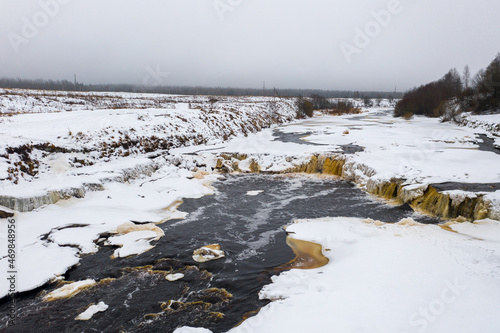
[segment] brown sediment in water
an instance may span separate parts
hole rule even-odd
[[[281,271],[292,269],[310,269],[322,267],[326,265],[329,261],[329,259],[323,255],[322,246],[319,244],[294,238],[288,236],[286,242],[292,249],[295,254],[295,258],[289,262],[283,265],[276,268],[276,270]]]
[[[96,285],[96,281],[91,279],[86,280],[73,282],[65,282],[62,286],[43,296],[43,301],[48,302],[62,299],[66,299],[71,298],[79,293]]]
[[[241,325],[247,320],[252,317],[256,316],[260,311],[262,308],[257,309],[259,310],[255,310],[247,312],[243,315],[241,319],[233,328],[239,327]]]
[[[240,325],[246,320],[256,315],[260,312],[260,309],[256,310],[250,311],[244,314],[241,321],[234,327],[236,327]]]
[[[44,292],[44,293],[39,295],[43,297],[43,302],[49,302],[58,300],[63,299],[69,299],[82,292],[88,289],[97,288],[108,285],[117,279],[111,278],[106,278],[96,282],[96,281],[88,279],[82,282],[89,281],[88,282],[79,286],[73,287],[75,282],[81,282],[83,281],[59,281],[58,288],[49,293]]]
[[[164,209],[172,212],[178,209],[179,206],[183,204],[183,200],[178,199],[180,200],[175,200],[175,201],[165,208]]]
[[[225,314],[219,311],[223,309],[231,302],[233,295],[228,292],[225,289],[211,288],[200,291],[196,297],[190,301],[170,300],[162,302],[157,310],[159,312],[145,314],[143,317],[145,321],[154,321],[164,316],[168,316],[176,314],[185,316],[194,322],[204,323],[202,322],[211,323],[224,319]],[[190,288],[187,288],[185,292],[184,298],[193,298],[187,294]]]
[[[295,258],[287,263],[271,270],[275,272],[279,272],[294,269],[312,269],[325,266],[330,260],[323,255],[323,249],[321,245],[316,243],[298,239],[287,236],[286,242],[291,248],[295,254]],[[234,327],[239,327],[243,322],[259,313],[260,309],[248,312],[243,315],[242,320]]]

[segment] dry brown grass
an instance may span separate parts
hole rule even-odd
[[[330,109],[320,110],[325,114],[330,115],[334,115],[334,116],[338,115],[351,114],[359,114],[361,113],[361,109],[359,108],[352,108],[350,109]]]

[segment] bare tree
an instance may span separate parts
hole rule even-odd
[[[372,107],[373,105],[373,104],[372,100],[368,97],[367,96],[363,96],[363,100],[365,108],[366,107]]]
[[[301,96],[299,96],[296,100],[295,107],[296,105],[296,119],[305,118],[306,116],[311,117],[313,116],[314,108],[313,103]]]
[[[467,90],[469,87],[471,77],[470,72],[469,66],[467,64],[464,68],[463,75],[463,80],[464,88]]]

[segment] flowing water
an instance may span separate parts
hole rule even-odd
[[[297,175],[253,175],[230,175],[212,185],[217,189],[215,195],[185,200],[179,209],[190,213],[186,219],[168,222],[160,225],[166,235],[154,244],[153,249],[141,255],[119,259],[110,259],[114,248],[102,246],[98,253],[83,257],[80,265],[64,275],[67,281],[77,281],[90,278],[100,282],[95,286],[85,290],[71,298],[47,302],[42,301],[42,295],[56,288],[58,284],[52,284],[18,296],[16,302],[18,319],[16,326],[5,328],[8,299],[0,300],[0,331],[4,332],[170,332],[184,325],[205,327],[217,332],[225,332],[239,323],[244,317],[269,303],[258,298],[259,289],[270,282],[271,276],[280,273],[294,257],[294,253],[287,243],[284,227],[296,219],[344,216],[376,219],[394,223],[407,216],[424,223],[438,223],[435,219],[415,214],[408,205],[392,206],[373,198],[350,183],[339,179]],[[191,258],[194,249],[213,243],[220,244],[226,255],[221,259],[199,264]],[[90,321],[77,321],[73,319],[90,305],[101,301],[109,305],[108,311],[96,314]],[[166,281],[165,276],[169,272],[182,272],[185,278],[174,282]],[[247,195],[247,191],[263,191],[257,195]]]

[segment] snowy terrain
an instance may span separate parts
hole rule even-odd
[[[496,134],[483,128],[477,128],[441,122],[434,118],[418,117],[408,120],[393,117],[390,108],[373,108],[360,115],[326,116],[319,115],[313,118],[296,123],[281,126],[278,132],[298,135],[303,144],[279,141],[273,129],[267,129],[251,135],[247,138],[236,138],[226,143],[210,147],[210,152],[204,155],[201,147],[176,149],[177,154],[196,151],[209,160],[217,150],[221,156],[228,153],[248,155],[244,161],[234,158],[227,162],[228,167],[237,162],[240,170],[248,171],[251,163],[256,162],[262,172],[278,172],[292,169],[296,166],[309,161],[312,155],[333,155],[345,160],[341,177],[354,182],[364,189],[370,189],[395,180],[403,183],[405,201],[419,197],[430,184],[451,182],[460,184],[477,183],[481,184],[500,183],[500,156],[497,151],[478,149],[483,140],[477,134],[492,136]],[[500,219],[500,191],[483,193],[479,192],[487,204],[492,218]],[[453,197],[457,204],[463,199],[471,197],[470,193],[462,191],[454,191]],[[342,146],[355,146],[363,149],[352,154],[343,154]],[[490,123],[500,124],[500,115],[486,116]]]
[[[195,97],[160,95],[102,94],[101,98],[94,102],[94,93],[79,93],[90,106],[73,103],[67,93],[43,92],[55,100],[51,102],[31,100],[42,92],[34,91],[16,91],[19,95],[13,93],[1,95],[0,112],[7,114],[12,107],[17,108],[22,114],[0,117],[0,204],[21,211],[27,211],[45,204],[57,201],[53,197],[84,196],[87,189],[100,187],[106,182],[134,177],[142,173],[150,174],[162,164],[147,158],[172,148],[206,143],[210,144],[219,143],[232,137],[245,135],[293,119],[295,112],[292,106],[294,100],[267,98],[214,98],[205,96]],[[113,99],[120,99],[122,103],[142,106],[135,109],[117,109]],[[150,108],[157,99],[168,100],[167,104],[158,103],[158,108]],[[16,204],[14,198],[32,198],[32,200]],[[27,104],[31,109],[31,113],[25,113]],[[36,113],[37,107],[42,111]],[[52,198],[44,198],[48,194]]]
[[[440,123],[439,119],[420,117],[416,117],[409,121],[392,117],[390,109],[372,109],[360,115],[328,116],[319,116],[297,123],[281,126],[279,131],[285,133],[304,133],[301,140],[314,145],[306,145],[277,141],[273,134],[273,130],[266,130],[253,134],[247,138],[236,138],[225,144],[215,145],[211,152],[219,151],[227,153],[233,153],[261,155],[260,163],[265,171],[272,164],[271,159],[277,156],[310,156],[314,154],[341,153],[341,145],[356,145],[364,148],[363,151],[345,156],[349,162],[367,165],[379,179],[404,178],[410,183],[439,183],[448,181],[478,183],[486,183],[500,181],[500,174],[497,167],[500,157],[493,153],[478,150],[478,139],[476,133],[489,133],[482,129],[457,126],[451,123]],[[189,151],[191,149],[177,149],[177,153]],[[202,151],[199,146],[191,151]],[[500,124],[500,115],[496,115],[497,120]],[[362,181],[367,182],[367,178]]]
[[[469,113],[464,113],[459,121],[459,124],[470,127],[475,128],[480,128],[485,129],[489,137],[493,139],[497,148],[500,148],[500,123],[498,114],[486,115],[476,115]]]
[[[175,210],[183,198],[197,197],[213,193],[209,184],[218,177],[205,172],[193,172],[181,166],[168,155],[168,148],[204,143],[219,143],[233,136],[240,136],[293,119],[295,113],[292,100],[268,98],[224,98],[173,96],[157,95],[152,98],[168,99],[170,104],[162,109],[95,109],[95,105],[103,107],[114,98],[135,103],[144,102],[151,95],[106,94],[96,103],[87,94],[81,94],[85,102],[90,99],[92,107],[85,111],[79,103],[74,104],[65,93],[44,92],[44,95],[54,95],[56,100],[49,103],[45,99],[37,103],[37,91],[17,91],[15,95],[10,91],[2,96],[2,112],[14,108],[22,114],[0,117],[0,209],[10,213],[9,207],[16,211],[17,231],[17,269],[20,273],[16,290],[20,292],[36,288],[57,277],[79,262],[80,255],[97,251],[96,243],[104,233],[113,232],[117,235],[108,239],[108,245],[122,245],[115,253],[116,257],[137,254],[150,249],[149,241],[162,236],[157,233],[137,230],[121,235],[117,230],[124,222],[131,221],[160,223],[172,218],[182,218],[184,214]],[[0,243],[7,244],[7,219],[0,219]],[[0,270],[7,271],[7,246],[0,248]],[[4,278],[0,284],[0,297],[7,295],[8,283]],[[66,101],[69,107],[62,112],[56,112]]]
[[[17,249],[18,291],[28,291],[58,278],[69,268],[78,264],[81,254],[98,251],[97,242],[111,232],[106,242],[120,246],[115,252],[115,257],[138,254],[151,248],[150,241],[162,236],[151,224],[185,216],[176,209],[183,198],[192,198],[215,193],[209,184],[219,177],[217,170],[245,172],[284,172],[309,162],[314,155],[329,155],[344,159],[342,176],[366,190],[375,184],[398,179],[403,181],[409,197],[421,195],[428,185],[436,183],[500,183],[500,154],[480,148],[479,134],[495,137],[494,126],[462,126],[420,116],[407,120],[392,117],[391,108],[375,107],[356,115],[326,116],[318,114],[314,118],[293,122],[293,101],[268,98],[221,98],[217,101],[202,97],[111,94],[87,105],[74,96],[18,91],[0,94],[0,110],[13,115],[0,117],[0,200],[14,209],[17,226]],[[500,224],[493,219],[442,226],[418,225],[409,220],[393,225],[369,220],[327,217],[317,220],[303,220],[286,228],[293,237],[320,243],[331,262],[322,268],[284,272],[261,291],[260,297],[274,301],[233,332],[317,331],[364,332],[496,332],[500,324],[495,311],[500,304]],[[500,221],[500,191],[485,192],[449,191],[455,201],[482,195],[488,203],[492,218]],[[0,243],[6,244],[7,219],[0,219]],[[499,115],[473,118],[482,123],[500,124]],[[0,249],[0,270],[7,271],[7,247]],[[7,295],[9,281],[0,281],[0,297]],[[148,97],[168,100],[165,104],[149,105]],[[114,99],[121,99],[122,106],[114,110]],[[136,226],[123,224],[131,221],[142,222]],[[259,195],[258,188],[247,195]]]
[[[351,218],[325,218],[301,221],[286,228],[294,237],[322,244],[330,263],[318,269],[306,270],[293,269],[274,278],[272,284],[265,287],[260,294],[260,298],[274,300],[257,314],[229,332],[396,332],[497,332],[500,322],[496,309],[500,306],[500,223],[496,221],[485,221],[474,224],[468,223],[451,226],[455,232],[446,231],[435,225],[420,225],[408,220],[395,224],[385,224]]]
[[[193,178],[193,173],[170,165],[157,171],[153,178],[146,177],[127,183],[107,183],[104,191],[89,192],[85,198],[64,200],[31,212],[16,213],[15,217],[17,224],[17,249],[18,291],[27,291],[40,286],[62,274],[79,262],[80,254],[91,253],[97,250],[95,243],[103,233],[112,232],[125,222],[129,221],[150,222],[161,222],[180,215],[172,204],[183,198],[196,197],[214,193],[208,184],[217,176],[209,176],[205,179]],[[148,233],[140,235],[136,238],[115,240],[125,245],[119,251],[126,251],[130,254],[139,253],[149,244],[135,244],[142,239],[148,240],[155,236]],[[7,246],[0,248],[0,270],[7,272]],[[7,219],[1,219],[0,226],[2,231],[0,243],[6,244]],[[0,298],[7,294],[7,281],[3,278],[0,283]]]

